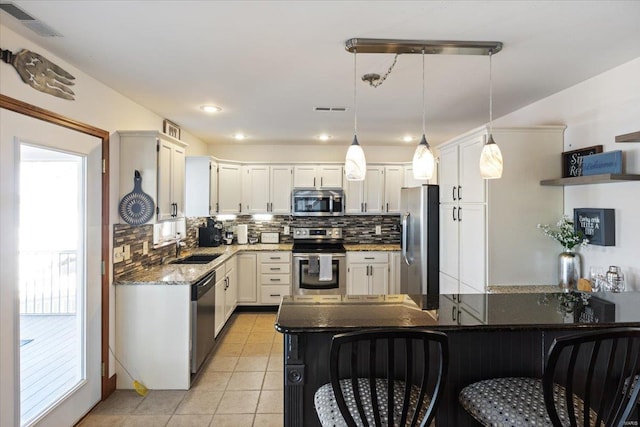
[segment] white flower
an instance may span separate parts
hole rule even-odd
[[[536,228],[543,229],[544,234],[559,242],[567,251],[578,245],[585,248],[588,243],[588,239],[586,239],[581,231],[575,230],[573,222],[569,216],[564,215],[557,223],[558,230],[552,230],[549,225],[544,225],[538,224]]]

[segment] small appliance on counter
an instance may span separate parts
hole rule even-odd
[[[239,224],[241,225],[237,225],[236,229],[237,237],[237,243],[240,244],[247,244],[248,242],[248,225],[246,224]]]
[[[222,223],[216,221],[208,217],[207,221],[207,225],[203,227],[199,227],[199,247],[215,247],[219,246],[222,242]]]
[[[225,231],[224,238],[224,243],[228,245],[230,245],[233,243],[233,239],[234,235],[233,231]]]

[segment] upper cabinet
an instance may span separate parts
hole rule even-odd
[[[298,165],[294,166],[294,181],[293,186],[297,188],[342,188],[343,184],[343,165]]]
[[[289,165],[247,165],[242,168],[242,191],[244,203],[244,212],[251,214],[261,213],[284,214],[289,214],[291,211],[291,195],[293,175],[293,167]]]
[[[217,214],[217,194],[218,188],[217,179],[218,175],[217,170],[217,162],[210,157],[202,156],[204,157],[186,157],[186,184],[185,211],[187,217],[205,217]]]
[[[157,131],[118,131],[120,139],[120,200],[133,189],[133,180],[136,169],[140,172],[142,179],[142,190],[154,199],[156,206],[156,220],[160,221],[181,218],[185,218],[185,163],[186,143]]]
[[[366,175],[364,181],[345,181],[346,214],[385,214],[389,213],[396,214],[400,212],[400,195],[404,177],[404,173],[403,166],[399,165],[395,166],[373,165],[368,165]]]
[[[237,164],[220,162],[218,165],[218,214],[235,214],[242,213],[242,176],[241,165]]]

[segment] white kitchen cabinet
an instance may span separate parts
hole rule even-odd
[[[291,211],[291,195],[293,171],[292,166],[286,165],[247,165],[242,168],[242,181],[245,212],[253,214],[258,213],[289,214]]]
[[[240,164],[224,163],[219,163],[218,168],[218,214],[236,214],[242,212],[242,173]]]
[[[401,255],[400,251],[389,252],[390,269],[389,270],[389,294],[401,294]]]
[[[262,305],[279,304],[283,296],[291,295],[291,252],[281,251],[275,251],[273,252],[262,252],[258,253],[258,270],[260,293],[260,301]]]
[[[294,187],[299,188],[342,188],[343,184],[343,165],[296,165],[294,168]]]
[[[237,265],[237,256],[233,256],[232,258],[225,262],[226,268],[227,285],[225,293],[225,323],[230,317],[237,306],[238,298],[238,271],[236,267]]]
[[[352,295],[381,295],[389,293],[389,258],[387,252],[347,252],[347,294]]]
[[[369,165],[367,169],[364,181],[346,181],[345,190],[346,206],[345,213],[350,214],[361,214],[365,213],[372,214],[381,214],[384,210],[384,166],[378,165]]]
[[[257,253],[241,253],[236,255],[237,259],[237,271],[238,293],[238,304],[255,304],[258,302],[257,295]]]
[[[185,161],[186,143],[157,131],[118,131],[120,142],[120,199],[132,191],[134,174],[137,169],[140,173],[142,178],[142,190],[153,198],[156,206],[156,214],[151,222],[185,218]]]
[[[564,126],[542,126],[526,128],[495,128],[492,135],[501,149],[504,161],[504,171],[501,179],[483,180],[479,172],[479,157],[488,133],[486,126],[479,128],[439,146],[440,224],[440,263],[441,293],[485,292],[487,285],[548,284],[555,283],[557,263],[553,242],[548,240],[535,226],[539,223],[554,223],[563,213],[563,196],[561,187],[551,191],[539,184],[540,180],[557,173],[557,160],[563,149]]]
[[[404,169],[402,165],[384,166],[384,213],[400,213],[400,205],[401,189],[403,185],[404,177]]]
[[[215,298],[214,328],[216,337],[218,336],[225,324],[225,296],[227,284],[226,271],[224,264],[217,268],[216,271]]]
[[[204,156],[186,157],[185,188],[186,186],[185,203],[185,213],[187,217],[205,217],[217,214],[217,195],[218,187],[217,180],[218,176],[217,169],[217,162],[210,157]]]

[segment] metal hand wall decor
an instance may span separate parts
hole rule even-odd
[[[24,83],[39,91],[68,100],[74,100],[74,92],[66,86],[73,86],[75,77],[57,65],[37,53],[24,49],[15,54],[8,50],[0,49],[1,57],[2,61],[13,66],[20,76]]]

